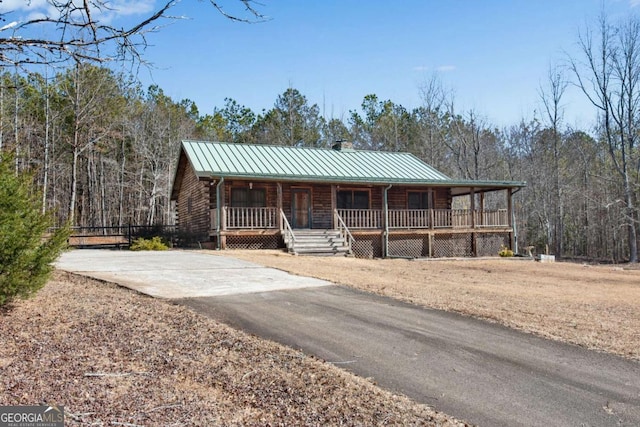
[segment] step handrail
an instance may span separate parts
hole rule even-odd
[[[295,239],[296,241],[295,235],[289,222],[288,221],[284,212],[281,208],[280,210],[280,215],[281,219],[280,230],[284,237],[290,241],[295,244]]]
[[[352,252],[352,246],[355,241],[352,235],[340,214],[339,215],[338,209],[334,209],[334,213],[336,220],[336,224],[340,233],[342,238],[348,242],[348,246],[349,254],[353,253]]]

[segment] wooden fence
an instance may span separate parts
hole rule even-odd
[[[128,225],[124,226],[94,227],[72,227],[68,241],[68,245],[72,247],[82,248],[95,247],[128,247],[136,238],[149,238],[159,236],[168,242],[174,243],[176,236],[176,227],[173,225],[155,225],[151,226],[141,225]]]

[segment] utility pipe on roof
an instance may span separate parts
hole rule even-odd
[[[389,221],[388,210],[388,191],[393,185],[391,184],[384,188],[383,196],[384,212],[384,227],[383,238],[384,254],[383,254],[385,258],[389,257],[388,252],[388,246],[389,241],[388,236],[389,232],[388,219]]]
[[[224,177],[221,177],[220,181],[216,186],[216,199],[217,221],[216,227],[217,245],[217,249],[220,250],[221,248],[221,237],[220,233],[221,227],[221,217],[222,207],[220,206],[221,194],[221,186],[224,182]]]

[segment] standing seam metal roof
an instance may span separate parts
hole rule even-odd
[[[526,183],[514,182],[484,181],[467,181],[453,180],[409,153],[350,150],[341,151],[326,149],[226,143],[185,140],[181,146],[198,177],[226,177],[272,179],[298,181],[309,181],[393,184],[397,183],[451,185],[467,185],[474,184],[497,185],[504,187],[524,187]]]

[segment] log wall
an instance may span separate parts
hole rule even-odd
[[[178,173],[181,177],[176,202],[177,220],[177,224],[179,232],[189,235],[190,239],[202,241],[209,240],[209,234],[210,220],[209,216],[210,208],[210,180],[200,180],[194,173],[192,168],[188,166],[186,158],[182,157],[180,160]]]

